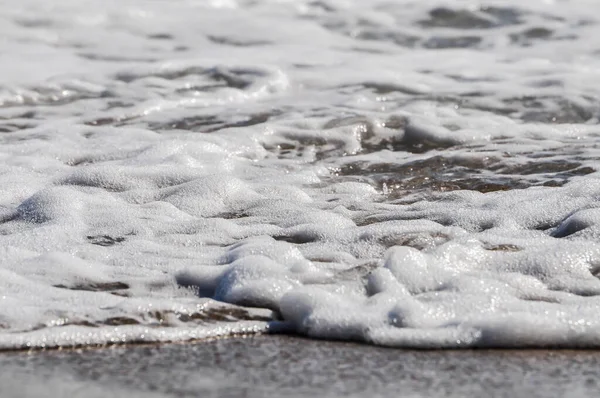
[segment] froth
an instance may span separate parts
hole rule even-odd
[[[320,338],[350,339],[388,346],[432,348],[451,347],[599,346],[600,270],[597,149],[597,21],[589,12],[592,2],[490,2],[476,7],[469,1],[342,2],[338,1],[165,3],[133,0],[118,3],[66,1],[55,7],[36,0],[1,7],[1,12],[0,123],[0,349],[195,339],[228,334],[290,331]]]

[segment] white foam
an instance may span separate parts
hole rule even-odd
[[[25,0],[17,4],[0,4],[0,277],[0,349],[196,339],[229,334],[289,330],[315,337],[352,339],[375,344],[406,347],[554,346],[600,347],[599,305],[600,231],[597,128],[599,26],[592,1],[426,1],[250,1],[172,2],[75,0],[52,4],[38,0]]]

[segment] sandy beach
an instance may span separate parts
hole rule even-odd
[[[3,353],[0,357],[0,397],[50,397],[54,396],[89,397],[125,396],[130,397],[302,397],[310,396],[333,397],[595,397],[599,394],[600,351],[536,350],[438,350],[424,351],[389,349],[344,342],[315,341],[297,337],[260,335],[244,338],[217,339],[198,343],[138,346],[118,346],[100,349]]]

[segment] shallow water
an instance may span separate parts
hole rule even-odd
[[[600,205],[598,101],[600,27],[593,1],[274,1],[65,1],[55,4],[38,0],[0,1],[0,333],[0,349],[91,345],[128,342],[177,341],[240,333],[291,331],[313,337],[357,340],[378,345],[408,347],[600,347],[600,223]]]

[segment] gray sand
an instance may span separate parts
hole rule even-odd
[[[100,397],[123,396],[129,397],[180,396],[210,397],[215,396],[238,397],[292,396],[363,397],[395,396],[410,397],[543,397],[554,396],[587,397],[600,397],[600,352],[590,351],[505,350],[421,351],[389,349],[351,343],[318,341],[286,336],[255,336],[246,338],[221,339],[192,344],[174,344],[158,346],[134,346],[87,350],[53,351],[28,353],[18,352],[0,354],[0,397]]]

